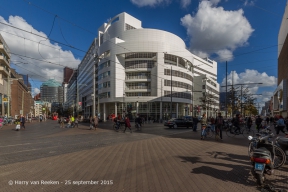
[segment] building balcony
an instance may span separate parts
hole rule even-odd
[[[136,89],[129,88],[131,89],[127,88],[126,87],[125,92],[151,92],[151,89],[140,89],[134,88]]]
[[[6,65],[9,69],[10,67],[8,60],[2,55],[0,55],[0,64],[2,65]]]
[[[8,54],[9,50],[6,48],[5,48],[4,44],[1,44],[0,42],[0,52],[4,52],[4,53],[9,59],[11,57],[9,53]]]
[[[141,79],[139,78],[128,78],[130,79],[125,79],[125,82],[151,82],[151,79],[145,78],[147,79],[143,78]]]
[[[0,66],[0,71],[3,75],[4,72],[5,76],[9,76],[9,73],[7,69],[6,71],[6,68],[2,66]]]

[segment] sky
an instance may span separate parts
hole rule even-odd
[[[260,106],[265,102],[269,100],[277,84],[278,34],[287,0],[154,0],[69,0],[1,0],[0,9],[0,32],[9,46],[12,55],[11,66],[16,69],[18,73],[29,75],[33,90],[33,94],[39,93],[39,88],[41,84],[51,78],[55,79],[61,82],[63,78],[63,66],[76,68],[85,54],[94,38],[97,37],[97,30],[102,24],[121,12],[126,12],[142,21],[142,27],[164,30],[173,33],[184,40],[188,49],[193,53],[201,57],[208,57],[218,62],[218,83],[225,86],[225,63],[228,63],[228,84],[232,84],[232,76],[234,84],[245,83],[264,83],[260,85],[254,85],[250,87],[250,94],[263,94],[256,96]]]

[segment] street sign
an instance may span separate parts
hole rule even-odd
[[[4,102],[8,102],[8,98],[3,98],[2,101]]]

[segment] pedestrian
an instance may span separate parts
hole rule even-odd
[[[127,115],[125,118],[125,128],[123,132],[125,133],[127,126],[129,128],[131,133],[132,133],[132,131],[130,121]]]
[[[272,115],[270,118],[270,125],[274,123],[274,119]]]
[[[206,129],[205,131],[207,124],[207,118],[205,113],[204,113],[201,120],[201,130],[202,128],[201,135],[201,140],[203,140],[206,133]]]
[[[250,132],[252,124],[252,118],[250,116],[247,118],[247,122],[246,123],[248,124],[246,124],[249,131]]]
[[[64,128],[64,117],[61,116],[60,119],[60,128]]]
[[[40,122],[42,122],[43,118],[42,114],[39,118]]]
[[[233,125],[237,128],[235,130],[235,134],[239,134],[240,132],[240,114],[236,114],[236,116],[234,120]]]
[[[214,131],[215,131],[215,121],[214,117],[211,117],[210,120],[211,130]]]
[[[25,118],[22,114],[21,116],[20,121],[21,126],[20,129],[23,128],[25,131]]]
[[[260,115],[258,115],[255,121],[256,127],[256,128],[259,134],[260,129],[262,124],[261,125],[262,121],[262,117],[261,119]]]
[[[95,131],[97,128],[99,120],[97,116],[94,116],[94,125]]]
[[[193,120],[193,131],[196,132],[197,132],[197,126],[199,122],[199,120],[196,115],[195,117],[194,115]]]
[[[277,126],[276,133],[278,137],[280,131],[284,133],[285,135],[284,127],[285,129],[285,123],[283,118],[280,114],[279,119],[277,122]]]
[[[216,128],[217,129],[219,129],[220,139],[223,140],[222,135],[222,127],[224,123],[223,117],[222,117],[220,112],[219,112],[217,117],[216,118],[215,122]]]
[[[270,125],[269,124],[270,119],[267,115],[266,120],[266,126]]]
[[[90,129],[91,131],[94,126],[94,119],[91,115],[90,118]]]

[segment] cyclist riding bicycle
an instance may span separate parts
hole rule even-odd
[[[234,120],[233,125],[237,128],[235,130],[235,134],[239,134],[240,132],[240,114],[237,114]]]

